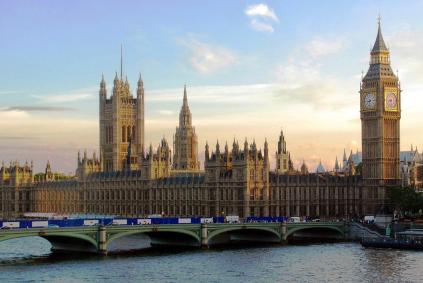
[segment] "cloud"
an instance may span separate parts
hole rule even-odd
[[[236,60],[236,56],[231,50],[218,46],[201,42],[193,38],[188,38],[190,39],[180,41],[182,45],[188,47],[191,52],[190,62],[194,69],[199,72],[203,74],[211,74],[221,70],[227,68],[233,64]]]
[[[344,48],[345,44],[343,38],[332,38],[316,37],[298,48],[289,56],[287,62],[278,66],[275,70],[276,81],[280,84],[280,89],[277,96],[281,99],[299,103],[310,106],[316,109],[327,109],[333,111],[337,111],[354,106],[354,97],[348,94],[358,91],[352,87],[354,87],[352,80],[347,81],[340,78],[337,75],[322,71],[325,61],[321,58],[339,53]]]
[[[274,11],[271,9],[265,4],[259,4],[255,5],[249,5],[245,11],[245,14],[250,17],[254,17],[259,16],[264,18],[268,18],[278,22],[279,20]]]
[[[270,24],[263,22],[260,21],[255,19],[252,19],[251,23],[251,27],[255,30],[260,31],[272,33],[274,30],[273,26]]]
[[[21,119],[24,119],[29,117],[29,115],[27,112],[23,111],[13,110],[9,110],[11,111],[0,111],[0,120],[3,121],[12,120],[17,121]]]
[[[161,115],[170,116],[174,114],[175,112],[171,110],[158,110],[160,111],[156,111]]]
[[[2,90],[4,91],[0,91],[0,95],[9,95],[22,94],[23,92],[23,91],[7,90]]]
[[[21,140],[36,139],[35,137],[23,136],[0,136],[0,140]]]
[[[319,58],[338,53],[340,51],[345,47],[345,41],[341,38],[329,38],[315,37],[305,48],[305,50],[314,58]]]
[[[273,23],[279,22],[279,18],[277,16],[274,11],[265,4],[258,4],[256,5],[252,5],[248,6],[245,10],[245,14],[251,19],[250,25],[254,30],[263,32],[272,33],[274,32]]]
[[[71,111],[75,111],[76,109],[68,107],[52,106],[12,106],[2,110],[0,111],[15,111],[34,112],[56,112]]]
[[[97,91],[98,91],[98,87],[89,87],[91,88],[80,89],[71,91],[64,93],[55,94],[39,95],[31,95],[36,98],[41,102],[50,104],[55,103],[66,103],[87,100],[94,98]]]
[[[190,103],[202,103],[206,101],[207,105],[214,104],[222,104],[253,105],[267,99],[271,99],[273,95],[277,92],[278,88],[275,84],[248,84],[246,85],[211,85],[190,87],[187,89],[188,101]],[[169,89],[160,89],[148,91],[146,98],[147,102],[154,102],[158,103],[169,102],[180,102],[179,108],[182,104],[183,93],[181,88],[171,88]],[[174,113],[178,110],[176,108],[174,111],[170,110],[159,110],[158,113],[164,111],[165,116],[170,111]]]

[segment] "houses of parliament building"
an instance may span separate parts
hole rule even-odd
[[[58,181],[48,164],[45,174],[35,176],[32,164],[11,163],[7,166],[3,163],[0,172],[0,218],[10,218],[22,216],[25,212],[72,214],[94,214],[138,217],[154,214],[170,216],[200,216],[237,215],[241,217],[254,216],[299,216],[346,217],[377,212],[387,204],[386,187],[401,185],[400,168],[400,139],[401,93],[400,84],[390,65],[390,53],[384,42],[379,24],[376,41],[371,51],[370,66],[360,85],[360,111],[362,130],[362,170],[349,158],[347,170],[327,172],[310,173],[305,163],[298,171],[294,169],[284,134],[280,133],[276,154],[276,168],[271,171],[269,159],[269,148],[266,140],[261,150],[255,142],[233,140],[231,147],[227,144],[205,145],[204,170],[200,169],[197,137],[188,100],[187,91],[184,87],[178,126],[172,144],[163,138],[157,148],[145,146],[144,113],[144,85],[141,75],[138,81],[136,95],[132,95],[128,80],[123,78],[122,71],[114,77],[113,88],[109,96],[104,76],[100,82],[99,101],[100,154],[88,157],[86,152],[78,156],[76,177]]]

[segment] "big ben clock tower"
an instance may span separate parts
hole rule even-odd
[[[378,31],[376,41],[371,51],[371,57],[369,70],[362,80],[360,91],[360,101],[362,132],[362,141],[363,161],[362,174],[365,184],[379,186],[399,184],[400,176],[400,129],[401,107],[401,93],[400,84],[397,77],[393,72],[390,65],[390,53],[383,39],[379,20]]]

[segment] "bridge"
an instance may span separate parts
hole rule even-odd
[[[344,222],[325,222],[291,223],[272,223],[202,224],[123,225],[68,227],[64,228],[52,227],[20,229],[0,229],[0,242],[16,238],[36,236],[42,237],[51,243],[52,250],[63,251],[71,251],[95,253],[107,255],[109,244],[118,239],[129,236],[143,234],[149,236],[152,245],[201,247],[206,248],[221,244],[227,244],[237,242],[276,243],[284,244],[294,237],[309,238],[322,238],[345,239],[348,231],[348,225]]]

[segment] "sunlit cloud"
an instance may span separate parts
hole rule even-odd
[[[0,111],[0,123],[2,123],[2,121],[13,120],[18,121],[19,119],[28,118],[29,116],[29,114],[25,111],[15,110],[11,110],[9,111]]]
[[[332,55],[337,53],[341,51],[345,46],[345,40],[342,38],[330,38],[316,37],[308,43],[305,49],[313,58],[319,58],[324,57],[328,55]]]
[[[260,21],[255,19],[252,19],[251,22],[251,26],[254,30],[266,32],[272,33],[274,30],[273,26],[270,24],[263,22]]]
[[[266,4],[258,4],[256,5],[251,5],[246,8],[244,12],[250,19],[250,25],[254,30],[263,32],[272,33],[274,32],[273,24],[280,21],[273,9],[269,8]]]
[[[1,110],[0,111],[8,111],[8,112],[12,111],[16,111],[35,112],[56,112],[71,111],[75,111],[76,109],[68,107],[52,106],[12,106],[5,109]]]
[[[36,95],[32,95],[32,97],[37,98],[40,103],[57,104],[64,103],[81,101],[86,100],[93,99],[98,91],[98,87],[93,87],[89,88],[71,91],[64,93],[54,94]]]
[[[271,19],[278,22],[279,20],[275,13],[273,9],[269,8],[266,4],[258,4],[256,5],[252,5],[248,6],[245,12],[246,15],[251,17],[260,16],[262,17]]]
[[[174,113],[174,111],[170,110],[158,110],[157,112],[161,115],[168,116],[173,115]]]
[[[236,56],[234,52],[230,50],[223,47],[203,42],[191,37],[191,38],[180,40],[180,43],[189,49],[191,53],[189,61],[194,69],[200,73],[205,74],[211,74],[226,68],[230,67],[236,60]]]

